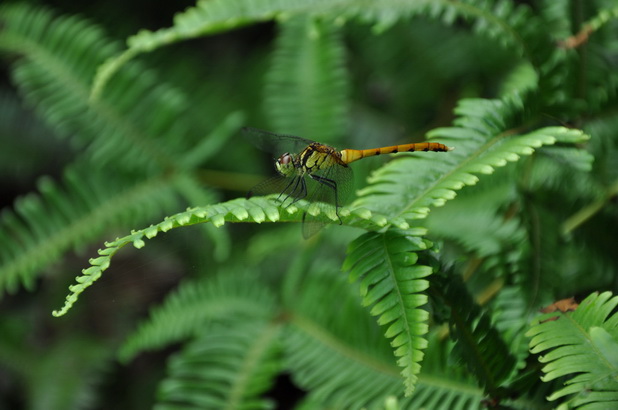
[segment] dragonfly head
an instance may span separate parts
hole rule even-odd
[[[292,155],[289,153],[284,153],[275,161],[275,166],[278,172],[283,176],[288,177],[294,175],[295,169]]]

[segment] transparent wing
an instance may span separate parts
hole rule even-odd
[[[346,203],[352,191],[353,174],[351,168],[339,163],[325,169],[317,171],[309,176],[296,176],[292,178],[287,178],[280,175],[268,179],[257,185],[248,193],[247,197],[277,193],[281,194],[278,199],[285,205],[289,205],[301,199],[306,199],[320,209],[320,214],[334,212],[339,216],[338,209]],[[258,148],[271,153],[276,157],[286,152],[297,154],[315,141],[295,136],[274,133],[245,126],[242,130],[245,137]],[[303,237],[308,238],[314,235],[325,226],[324,215],[314,216],[306,212],[303,216]]]
[[[272,154],[277,158],[284,153],[292,153],[297,154],[310,144],[314,143],[314,141],[291,135],[280,134],[249,127],[243,127],[242,130],[243,135],[254,145],[258,148]]]
[[[318,171],[313,174],[314,179],[310,185],[308,182],[308,199],[311,201],[317,201],[326,203],[338,207],[338,208],[346,204],[352,192],[353,178],[353,173],[351,167],[340,165],[334,165],[324,170]]]
[[[335,165],[324,170],[316,172],[313,176],[314,178],[307,177],[308,200],[320,209],[320,213],[326,213],[334,211],[339,216],[338,212],[340,207],[346,204],[352,192],[353,180],[353,173],[351,168],[343,165]],[[303,236],[307,239],[316,234],[326,225],[323,215],[314,216],[306,212],[303,216],[303,223],[302,228]]]
[[[307,191],[305,182],[303,178],[299,176],[293,177],[286,177],[279,175],[269,178],[253,187],[247,194],[247,198],[258,195],[280,194],[277,199],[281,201],[283,205],[289,205],[301,199],[305,199],[307,196]]]

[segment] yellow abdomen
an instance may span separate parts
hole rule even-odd
[[[453,149],[441,143],[426,142],[421,143],[415,143],[398,145],[385,147],[362,150],[347,149],[341,150],[341,159],[344,163],[348,164],[352,162],[366,157],[402,152],[426,151],[441,152],[445,152]]]

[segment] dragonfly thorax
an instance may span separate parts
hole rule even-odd
[[[275,166],[277,170],[282,176],[289,177],[295,174],[295,169],[294,160],[293,156],[289,153],[284,153],[275,161]]]

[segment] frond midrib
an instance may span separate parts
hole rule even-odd
[[[291,316],[290,323],[300,329],[332,350],[352,360],[387,376],[397,378],[401,378],[396,365],[387,363],[359,350],[351,348],[350,345],[344,344],[337,337],[333,335],[324,328],[314,321],[303,315],[294,312],[290,314]]]
[[[438,388],[454,392],[458,392],[462,394],[483,396],[483,390],[475,386],[451,379],[449,379],[447,375],[441,375],[441,376],[425,374],[422,371],[418,376],[418,380],[417,389],[423,385],[425,385],[431,388]]]
[[[251,381],[256,369],[259,369],[261,361],[267,351],[272,348],[274,341],[280,332],[280,325],[271,322],[260,334],[260,337],[253,343],[248,351],[247,351],[241,366],[238,370],[238,377],[235,378],[229,392],[226,409],[232,410],[237,409],[242,407],[243,399],[246,396],[247,388]]]
[[[392,263],[391,253],[388,248],[388,241],[386,235],[382,235],[382,244],[386,262],[388,266],[388,276],[393,285],[393,290],[396,292],[398,304],[401,308],[401,315],[393,322],[396,323],[398,319],[404,322],[404,329],[398,334],[404,334],[406,338],[406,345],[409,345],[408,353],[406,355],[410,361],[410,363],[414,363],[414,351],[411,336],[411,328],[408,315],[405,306],[404,297],[400,290],[400,287],[395,273],[396,271]],[[410,373],[410,377],[414,376],[413,367],[410,365],[404,369]],[[418,277],[411,280],[417,281]]]
[[[123,136],[130,140],[135,147],[139,147],[141,153],[147,155],[158,163],[163,167],[171,168],[174,161],[164,150],[156,149],[158,145],[152,143],[152,139],[149,138],[124,116],[108,104],[103,103],[101,99],[89,102],[90,92],[90,88],[84,88],[82,81],[75,81],[74,77],[70,75],[71,70],[65,70],[63,65],[59,63],[57,55],[51,54],[47,48],[43,47],[37,42],[31,40],[27,37],[21,36],[17,44],[24,45],[29,52],[23,53],[23,49],[14,51],[26,54],[33,54],[39,56],[37,59],[42,62],[47,70],[53,72],[59,83],[63,83],[66,90],[75,90],[71,93],[84,103],[84,109],[96,109],[101,118],[105,119],[107,124],[115,124],[115,128],[122,130]]]
[[[601,358],[603,363],[607,369],[613,369],[613,374],[618,376],[618,369],[612,363],[608,361],[605,354],[598,349],[597,345],[593,343],[591,334],[590,330],[583,327],[580,323],[575,320],[572,315],[562,315],[561,319],[570,322],[573,327],[581,334],[588,344],[588,348],[591,348],[595,355],[593,356]],[[605,375],[601,377],[603,379],[607,376]],[[603,328],[602,324],[600,327]],[[589,374],[594,374],[590,372]]]
[[[400,211],[395,214],[394,218],[400,218],[405,214],[418,207],[417,203],[425,199],[427,195],[443,182],[451,178],[452,176],[457,174],[468,165],[475,162],[478,158],[487,153],[490,148],[507,137],[512,135],[512,131],[505,131],[500,133],[480,146],[470,155],[462,161],[454,168],[443,174],[432,184],[426,188],[420,193],[405,207]],[[496,168],[493,165],[492,168]]]
[[[43,239],[39,239],[34,246],[25,248],[18,256],[2,267],[2,274],[0,283],[7,283],[22,272],[30,270],[29,266],[35,261],[42,261],[37,265],[44,265],[48,255],[56,253],[60,249],[65,248],[71,244],[74,240],[92,229],[93,221],[99,222],[113,219],[113,216],[123,212],[125,204],[134,202],[136,198],[146,196],[153,190],[161,190],[163,185],[172,185],[170,178],[154,178],[134,186],[126,192],[110,198],[107,202],[101,203],[99,207],[91,210],[77,219],[71,218],[72,222],[61,229],[56,230]],[[42,259],[39,255],[46,255]]]

